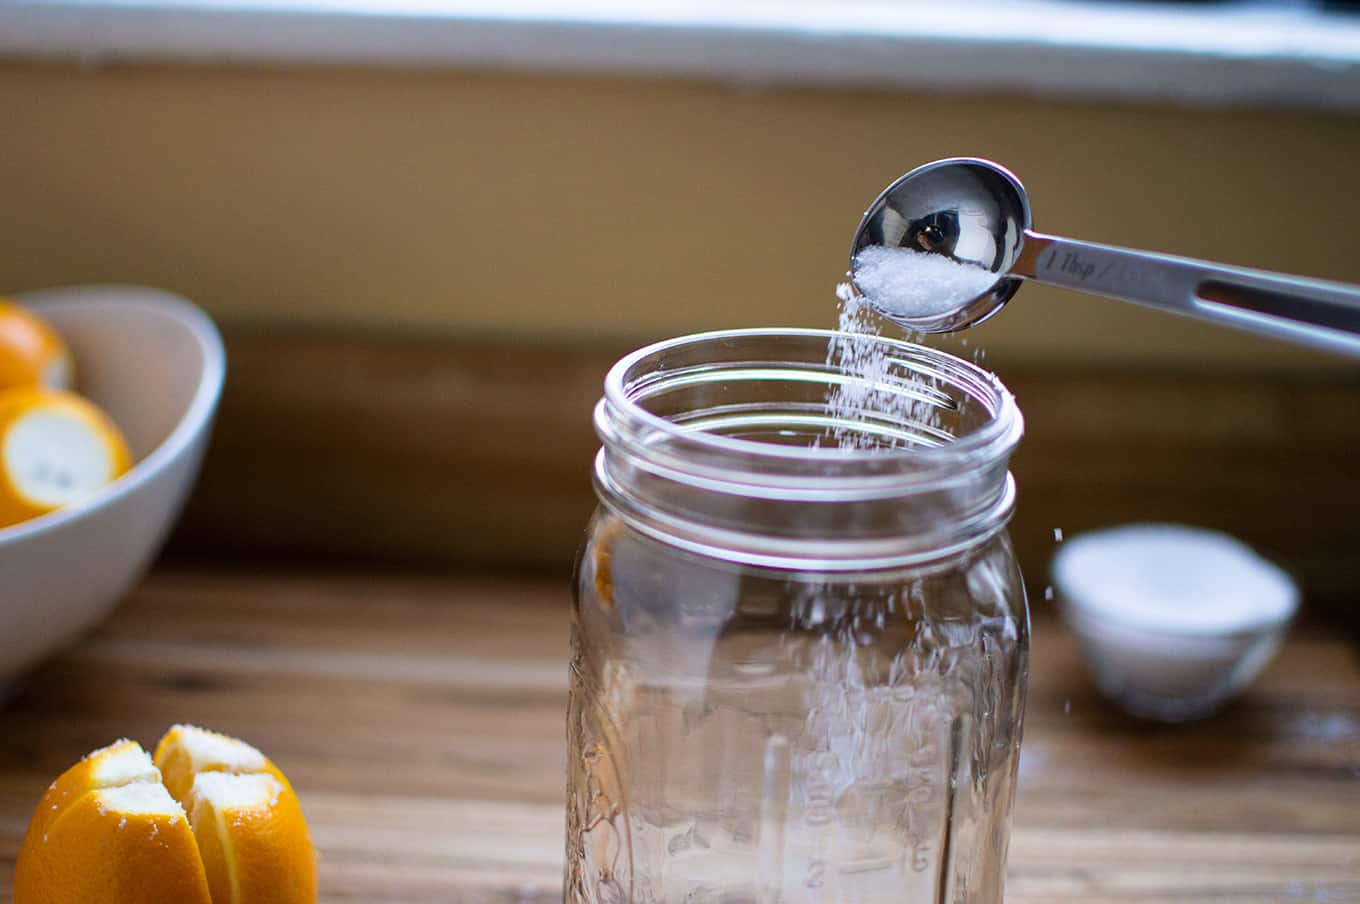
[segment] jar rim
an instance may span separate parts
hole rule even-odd
[[[648,433],[725,453],[796,464],[834,463],[852,468],[862,462],[868,472],[879,475],[892,470],[893,463],[910,464],[910,472],[919,477],[923,470],[956,468],[960,459],[1010,455],[1023,433],[1023,419],[1013,395],[996,375],[986,369],[941,350],[890,337],[855,334],[856,341],[871,341],[947,374],[956,382],[967,383],[972,395],[987,407],[990,417],[977,428],[937,446],[882,449],[844,448],[837,446],[780,445],[688,428],[646,409],[637,402],[637,388],[646,384],[634,370],[644,361],[689,346],[716,342],[768,338],[823,339],[828,343],[851,334],[825,329],[801,328],[745,328],[699,332],[656,342],[627,354],[612,366],[604,378],[604,405],[637,421]]]
[[[890,371],[872,375],[845,372],[834,359],[844,351],[831,343],[848,335],[829,330],[764,328],[705,332],[654,343],[623,357],[606,375],[604,395],[595,410],[595,427],[603,443],[593,473],[602,504],[644,533],[699,554],[764,567],[840,572],[920,564],[961,554],[1002,530],[1014,506],[1014,483],[1006,468],[1024,428],[1014,397],[992,373],[944,352],[889,337],[854,336],[883,346],[892,355]],[[848,415],[831,410],[823,393],[836,386],[866,387],[900,396],[914,405],[905,414],[879,409]],[[870,439],[904,439],[908,447],[866,449],[816,444],[827,428],[847,427]],[[762,396],[733,389],[767,382],[791,388],[790,408],[773,402],[768,417]],[[786,428],[813,440],[798,445],[777,441]],[[931,417],[936,410],[952,412],[953,428]],[[733,436],[722,431],[735,427],[756,433]]]

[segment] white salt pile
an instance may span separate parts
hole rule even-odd
[[[1054,559],[1053,576],[1067,602],[1112,624],[1123,624],[1155,631],[1199,636],[1242,631],[1280,623],[1292,615],[1299,601],[1296,586],[1285,572],[1230,535],[1176,525],[1145,524],[1128,526],[1086,534],[1066,542]]]
[[[988,291],[996,281],[996,275],[980,266],[957,262],[941,254],[926,253],[907,248],[868,246],[855,256],[852,277],[856,286],[874,308],[894,320],[907,322],[931,319],[960,309]]]

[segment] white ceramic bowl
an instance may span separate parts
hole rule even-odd
[[[1053,559],[1052,576],[1061,613],[1079,642],[1092,677],[1104,695],[1134,716],[1171,723],[1209,716],[1246,688],[1269,663],[1298,607],[1298,588],[1285,572],[1227,534],[1178,525],[1140,523],[1078,535],[1063,545]]]
[[[72,351],[79,391],[103,408],[126,435],[135,463],[126,475],[83,503],[0,530],[0,697],[20,674],[100,621],[139,578],[160,547],[188,495],[202,459],[225,374],[225,356],[219,334],[208,316],[188,301],[155,289],[117,286],[90,286],[45,290],[17,296],[55,326]]]

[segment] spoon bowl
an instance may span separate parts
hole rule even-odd
[[[851,252],[851,276],[853,284],[857,257],[866,247],[904,248],[923,253],[942,255],[958,263],[976,266],[995,274],[996,279],[987,291],[958,303],[946,312],[926,312],[918,316],[882,311],[885,317],[908,329],[925,333],[951,332],[972,326],[996,314],[1018,290],[1022,280],[1009,274],[1018,261],[1026,232],[1031,226],[1031,211],[1026,192],[1016,176],[1001,166],[979,158],[960,157],[936,161],[911,170],[887,187],[868,208],[854,235]]]

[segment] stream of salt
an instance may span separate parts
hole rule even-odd
[[[938,421],[938,408],[914,394],[902,391],[903,385],[924,381],[921,376],[906,371],[898,365],[888,346],[880,340],[883,320],[863,296],[856,294],[850,284],[842,283],[836,289],[839,306],[837,334],[829,341],[827,362],[845,378],[834,386],[827,398],[827,411],[839,424],[831,430],[831,437],[841,449],[899,448],[908,444],[905,440],[890,440],[865,430],[862,425],[870,421],[887,421],[903,428],[915,423],[933,425]]]
[[[946,257],[903,248],[871,246],[861,250],[854,260],[854,287],[845,282],[836,288],[839,308],[838,334],[829,343],[827,364],[836,368],[844,377],[827,396],[828,411],[841,425],[831,430],[831,437],[841,449],[901,448],[911,441],[863,429],[866,422],[886,422],[909,433],[939,425],[940,409],[930,399],[931,393],[918,390],[929,386],[929,380],[917,371],[902,367],[880,337],[885,316],[902,327],[957,310],[987,291],[995,281],[994,275],[980,266],[958,263]],[[921,335],[908,332],[907,339],[919,340]],[[911,384],[921,384],[915,392]]]

